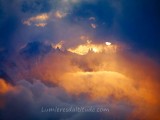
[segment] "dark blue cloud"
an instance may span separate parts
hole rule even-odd
[[[42,12],[49,12],[52,8],[52,4],[50,4],[50,0],[35,0],[33,1],[23,1],[21,5],[21,10],[24,12],[29,12],[33,13]]]
[[[146,52],[146,53],[158,55],[160,51],[160,21],[160,16],[159,11],[158,13],[160,7],[158,1],[155,0],[151,1],[147,0],[139,1],[131,1],[123,0],[122,4],[123,6],[122,15],[119,19],[118,21],[119,27],[119,33],[121,36],[125,36],[129,41],[132,44],[134,44],[135,49],[141,50]]]
[[[93,32],[95,36],[100,37],[98,38],[103,38],[109,35],[110,31],[112,28],[114,23],[114,19],[116,14],[116,10],[108,0],[100,0],[102,1],[98,1],[95,3],[85,2],[79,5],[75,5],[73,9],[72,13],[70,17],[71,21],[75,22],[75,24],[80,24],[78,23],[84,22],[88,23],[88,19],[91,17],[95,17],[95,24],[99,25],[98,26],[96,30],[96,31]],[[76,19],[74,19],[75,17],[80,19],[77,21],[73,21]],[[88,27],[90,27],[89,24]]]
[[[2,25],[0,27],[0,34],[1,32],[0,39],[0,47],[5,47],[8,48],[6,47],[10,48],[12,43],[13,43],[12,39],[13,35],[17,29],[19,25],[19,21],[17,17],[15,16],[8,16],[10,17],[6,18]]]

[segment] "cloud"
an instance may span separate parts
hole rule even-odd
[[[0,94],[4,94],[8,92],[11,88],[11,84],[10,86],[5,80],[1,79],[0,80],[0,88],[1,86]]]
[[[36,13],[39,12],[47,12],[51,10],[52,10],[52,4],[50,3],[54,3],[54,1],[48,0],[49,1],[43,0],[28,0],[30,1],[26,0],[22,0],[24,1],[21,1],[21,10],[24,12]]]
[[[34,17],[32,17],[24,21],[23,20],[23,24],[30,26],[32,23],[35,23],[35,26],[39,27],[43,27],[47,25],[47,23],[46,23],[49,18],[49,15],[45,13],[46,14],[41,14]]]
[[[160,105],[159,89],[160,67],[156,60],[151,58],[147,55],[135,52],[137,48],[132,48],[124,42],[127,40],[122,38],[121,32],[117,31],[121,25],[121,17],[127,12],[123,11],[127,2],[104,0],[100,1],[96,0],[25,0],[15,0],[13,3],[8,0],[1,0],[1,8],[0,12],[2,17],[0,25],[0,29],[4,34],[0,34],[0,54],[0,77],[3,77],[0,80],[0,117],[5,120],[16,119],[50,119],[59,120],[64,119],[68,120],[109,119],[158,119],[159,109]],[[110,113],[41,113],[41,107],[54,107],[58,104],[64,106],[67,104],[87,106],[88,105],[99,105],[109,107]],[[129,29],[133,31],[133,26]],[[134,41],[136,44],[140,41]],[[106,40],[109,43],[105,44]]]
[[[63,13],[60,11],[56,11],[55,13],[55,17],[60,19],[66,16],[67,14],[68,13]]]
[[[44,23],[39,23],[35,25],[38,27],[44,27],[48,24]]]
[[[84,56],[75,55],[71,53],[66,53],[62,51],[56,50],[58,51],[51,52],[47,55],[40,61],[36,61],[35,60],[36,64],[28,65],[35,61],[30,61],[25,63],[26,67],[29,65],[30,69],[23,68],[21,62],[17,61],[19,63],[21,71],[20,74],[24,75],[20,77],[16,72],[16,79],[14,85],[10,85],[12,89],[8,89],[8,83],[4,82],[5,81],[1,82],[3,87],[6,92],[4,94],[2,103],[2,118],[6,119],[10,119],[9,115],[16,119],[20,118],[25,120],[30,118],[45,119],[77,119],[77,120],[81,118],[86,119],[92,118],[93,114],[79,113],[51,113],[41,113],[42,107],[54,107],[58,105],[63,105],[67,104],[84,106],[91,105],[100,105],[104,106],[109,107],[110,111],[109,113],[96,113],[94,114],[97,119],[103,118],[108,119],[114,119],[115,115],[121,119],[133,119],[140,118],[144,119],[153,118],[157,119],[159,103],[158,91],[159,89],[157,82],[159,76],[158,72],[158,67],[156,67],[156,63],[148,59],[148,58],[137,55],[131,54],[124,55],[126,54],[117,53],[110,55],[103,53],[99,53],[87,54]],[[16,115],[15,113],[20,112],[21,110],[21,114]],[[148,64],[147,68],[144,67],[144,64]],[[25,105],[27,106],[25,110],[23,110]],[[36,78],[40,80],[32,79]],[[11,101],[15,101],[14,103]]]
[[[115,53],[117,52],[117,48],[121,46],[115,45],[111,45],[111,43],[109,44],[103,44],[105,43],[99,44],[95,44],[91,42],[93,41],[86,39],[86,38],[82,36],[82,40],[86,40],[87,42],[87,43],[76,46],[78,47],[72,48],[70,48],[67,50],[73,53],[79,54],[80,55],[84,55],[91,52],[96,53],[101,53],[105,52],[103,53],[108,53],[110,54]]]
[[[82,101],[74,100],[73,102],[74,96],[71,96],[62,89],[64,88],[56,87],[49,87],[45,85],[40,81],[38,80],[34,80],[33,84],[25,80],[22,80],[18,82],[17,81],[16,86],[12,86],[17,90],[15,91],[11,91],[5,95],[5,106],[1,111],[1,118],[4,119],[10,120],[11,119],[21,119],[25,120],[30,119],[44,119],[42,120],[49,119],[53,119],[57,120],[64,119],[74,119],[76,116],[76,119],[84,118],[84,119],[88,118],[92,118],[92,115],[94,114],[78,113],[75,112],[71,113],[56,113],[52,112],[48,113],[44,113],[40,110],[42,110],[42,108],[62,106],[74,106],[72,105],[78,106],[85,105],[87,101],[84,101],[82,98]],[[101,118],[100,114],[97,113],[97,118]],[[21,113],[22,114],[17,114],[17,113]]]
[[[147,119],[158,119],[159,99],[158,93],[159,89],[159,67],[157,63],[151,59],[146,56],[140,54],[136,54],[126,49],[119,51],[119,49],[116,53],[108,54],[107,52],[99,53],[89,53],[85,55],[80,55],[71,53],[64,50],[52,48],[52,50],[41,59],[38,59],[41,57],[36,57],[36,59],[28,61],[24,60],[21,57],[21,62],[17,61],[17,69],[21,69],[20,73],[16,73],[15,83],[16,83],[15,89],[20,93],[17,97],[17,92],[12,92],[10,96],[14,97],[15,101],[24,101],[24,105],[27,101],[28,107],[29,105],[28,111],[32,111],[32,113],[24,111],[24,113],[30,114],[26,116],[41,117],[45,119],[50,118],[61,119],[60,114],[56,115],[53,113],[51,117],[50,114],[44,115],[45,114],[33,113],[38,111],[42,108],[39,106],[51,106],[55,107],[56,104],[70,104],[75,105],[79,104],[85,106],[94,104],[103,106],[108,105],[110,109],[110,113],[98,114],[97,112],[97,117],[98,119],[103,117],[107,119],[110,118],[115,118],[115,115],[122,119],[134,119],[138,118]],[[63,119],[78,119],[82,118],[86,119],[91,118],[93,114],[87,115],[84,113],[70,113],[66,115],[62,112]],[[22,95],[27,96],[23,99]],[[11,104],[9,102],[4,105]],[[33,79],[33,78],[38,79],[38,81]],[[38,56],[42,56],[39,53]],[[8,98],[9,100],[14,98]],[[23,61],[25,64],[23,65]]]
[[[36,118],[49,119],[47,118],[58,119],[87,119],[91,119],[95,114],[95,118],[99,119],[102,118],[109,119],[114,119],[116,114],[117,118],[122,119],[134,119],[139,118],[146,119],[151,118],[158,119],[158,113],[159,101],[158,92],[159,88],[157,83],[158,78],[158,68],[154,62],[145,57],[135,55],[130,53],[129,56],[131,57],[126,57],[126,55],[118,53],[116,57],[111,56],[107,56],[107,54],[96,53],[92,54],[88,54],[84,56],[79,56],[71,54],[65,54],[57,51],[50,54],[44,58],[45,59],[35,65],[32,66],[31,71],[27,76],[23,76],[23,79],[29,75],[34,80],[17,80],[14,86],[11,87],[15,89],[8,91],[3,98],[5,99],[5,106],[2,110],[2,116],[6,119],[10,118],[6,116],[11,116],[16,119],[19,118],[23,119]],[[104,106],[109,107],[111,113],[94,113],[94,115],[91,113],[67,113],[69,114],[61,113],[58,114],[53,112],[44,114],[40,112],[42,106],[45,107],[54,107],[58,105],[66,106],[64,104],[78,105],[82,106],[93,105],[100,105]],[[21,110],[21,114],[15,115],[14,110],[16,113]],[[89,71],[85,68],[88,67],[92,69],[92,71]],[[27,106],[26,111],[23,110],[23,106]],[[145,63],[148,65],[147,68],[143,67]],[[56,86],[49,86],[52,84],[56,84]],[[40,80],[35,80],[36,76]],[[10,100],[15,101],[14,103]],[[15,104],[16,106],[12,105]]]
[[[92,22],[91,27],[94,29],[97,27],[95,23],[94,25]]]
[[[86,35],[95,37],[98,37],[97,32],[101,27],[99,29],[99,18],[97,15],[98,13],[93,11],[94,15],[92,12],[88,14],[87,19],[83,14],[84,14],[88,11],[86,7],[83,10],[83,6],[89,4],[95,8],[99,6],[94,3],[99,1],[78,0],[78,1],[59,0],[59,1],[55,0],[51,0],[47,1],[43,0],[38,1],[36,0],[28,0],[30,1],[23,0],[21,1],[17,0],[11,3],[7,0],[8,1],[2,1],[2,10],[5,15],[5,13],[15,18],[15,20],[10,19],[6,16],[4,16],[2,21],[6,21],[7,22],[2,24],[5,25],[2,29],[7,28],[9,32],[5,31],[6,35],[2,35],[2,39],[1,41],[4,47],[6,45],[5,49],[11,50],[11,48],[15,51],[28,42],[37,40],[42,41],[47,40],[55,44],[59,41],[67,41],[66,46],[74,46],[83,42],[79,40],[79,36]],[[93,30],[92,27],[94,25],[98,26],[96,30]],[[95,20],[89,20],[89,18],[95,18]],[[90,7],[89,6],[89,11],[91,11]],[[6,41],[5,43],[6,39],[8,39],[7,42]],[[7,45],[10,44],[10,46]]]

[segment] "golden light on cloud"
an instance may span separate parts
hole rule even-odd
[[[46,26],[47,23],[43,23],[45,22],[49,19],[49,15],[46,13],[42,14],[41,14],[30,18],[24,21],[23,20],[23,24],[28,25],[29,26],[33,24],[38,27],[42,27]]]
[[[132,84],[131,80],[122,74],[117,72],[111,71],[97,71],[93,72],[80,72],[68,73],[64,75],[62,79],[63,79],[61,84],[66,90],[74,94],[79,94],[84,92],[85,93],[90,93],[90,94],[93,99],[95,98],[99,98],[110,97],[110,96],[115,89],[115,91],[122,90],[122,91],[127,89],[125,87],[129,86],[128,87],[128,89],[132,89],[134,88],[130,85]],[[117,92],[115,92],[117,98],[117,100],[119,96],[118,96]],[[73,79],[68,79],[71,77]],[[132,90],[133,92],[135,91],[133,90]],[[124,92],[127,93],[127,91]],[[77,89],[78,88],[80,89]]]
[[[111,45],[111,42],[105,42],[107,46],[108,44],[108,46]]]
[[[58,11],[55,12],[55,17],[60,19],[66,16],[67,14],[63,12],[58,10]]]
[[[69,54],[59,54],[55,53],[51,54],[46,58],[44,60],[36,69],[31,72],[34,73],[46,82],[46,81],[57,85],[61,87],[70,95],[74,95],[78,96],[82,94],[87,95],[89,101],[99,100],[100,101],[110,101],[117,103],[125,102],[130,104],[130,105],[135,107],[135,112],[133,109],[133,116],[139,114],[143,113],[146,118],[151,118],[156,115],[159,102],[160,98],[157,96],[158,94],[159,85],[157,84],[156,80],[159,79],[159,67],[156,67],[155,63],[149,60],[149,58],[136,54],[127,51],[121,52],[116,52],[115,49],[118,45],[113,44],[106,45],[106,43],[101,44],[91,43],[81,44],[73,48],[69,48],[68,51],[78,54],[77,55]],[[60,44],[54,45],[54,49],[57,46],[61,47],[63,42],[58,42]],[[97,54],[87,54],[89,50]],[[146,111],[146,108],[153,108],[151,113],[151,110]],[[115,54],[104,54],[106,53],[117,53]]]
[[[110,0],[34,0],[15,0],[7,7],[8,0],[2,0],[1,10],[4,14],[2,21],[5,21],[1,28],[11,26],[2,32],[7,32],[1,37],[7,39],[0,42],[4,44],[0,50],[0,119],[7,120],[9,119],[16,120],[21,118],[22,120],[29,119],[67,119],[65,120],[84,119],[90,120],[94,118],[97,120],[115,119],[134,120],[160,120],[160,69],[159,56],[155,54],[151,56],[147,51],[152,53],[156,50],[152,47],[146,49],[147,43],[140,47],[141,43],[135,43],[134,38],[142,38],[143,34],[140,36],[134,36],[127,33],[122,27],[126,27],[128,23],[121,24],[121,21],[136,9],[137,3],[132,4],[132,10],[126,13],[126,1]],[[74,107],[78,106],[87,107],[91,105],[96,106],[108,107],[110,112],[95,113],[81,112],[63,112],[63,107],[67,108],[69,103]],[[52,111],[42,112],[40,107],[49,107],[61,109],[59,113]],[[22,20],[22,25],[18,25],[14,21],[7,25],[10,20],[15,17]],[[140,27],[145,28],[153,28],[153,26],[147,22]],[[132,39],[132,40],[125,40],[129,34]],[[144,9],[148,7],[148,3],[143,6]],[[10,11],[16,6],[15,12]],[[136,15],[136,20],[141,23]],[[113,18],[120,18],[121,20],[116,20]],[[122,17],[121,11],[125,12]],[[141,10],[139,16],[144,12]],[[134,48],[130,48],[130,43]],[[152,4],[151,8],[155,7]],[[143,5],[141,1],[139,4]],[[137,12],[142,9],[138,9]],[[152,12],[156,12],[154,9]],[[108,29],[104,29],[106,26]],[[11,14],[5,15],[7,13]]]
[[[42,21],[48,20],[49,18],[48,14],[44,13],[45,14],[41,14],[37,16],[30,18],[31,21],[37,20]]]
[[[3,79],[0,79],[0,94],[5,94],[7,92],[11,89],[11,87],[8,83],[7,85],[7,81],[6,83]]]
[[[87,54],[90,48],[88,46],[84,45],[79,45],[78,47],[74,49],[70,48],[69,47],[68,51],[81,55],[83,55]]]
[[[88,52],[101,53],[103,52],[108,53],[116,53],[117,47],[117,45],[111,45],[110,41],[109,43],[108,41],[106,45],[104,44],[93,44],[92,41],[88,41],[88,39],[86,44],[83,44],[79,45],[75,48],[69,48],[68,51],[81,55],[84,55],[88,53]]]
[[[48,24],[46,23],[39,23],[34,25],[38,26],[36,27],[44,27]]]
[[[96,53],[100,51],[95,47],[92,48],[93,52],[95,52]]]

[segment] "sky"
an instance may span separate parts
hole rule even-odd
[[[160,69],[160,9],[160,2],[156,0],[68,0],[0,0],[0,118],[3,120],[12,120],[21,119],[26,120],[30,119],[49,120],[88,120],[92,119],[98,120],[107,119],[111,120],[115,119],[122,120],[142,119],[146,120],[151,119],[160,119],[158,115],[160,107],[160,97],[158,93],[159,89],[160,77],[159,73]],[[41,108],[47,108],[59,106],[66,107],[66,105],[71,106],[102,106],[109,109],[109,112],[97,112],[93,113],[87,112],[71,112],[67,113],[63,112],[49,112],[43,113]]]

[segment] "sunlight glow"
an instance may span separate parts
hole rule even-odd
[[[95,44],[91,42],[86,41],[88,42],[87,43],[76,46],[78,47],[72,48],[70,48],[67,50],[73,53],[79,54],[80,55],[84,55],[90,52],[97,53],[103,53],[101,52],[112,54],[112,53],[116,53],[117,49],[117,45],[113,45],[109,42],[106,42],[106,44]]]
[[[109,46],[111,45],[111,42],[106,42],[106,45]]]

